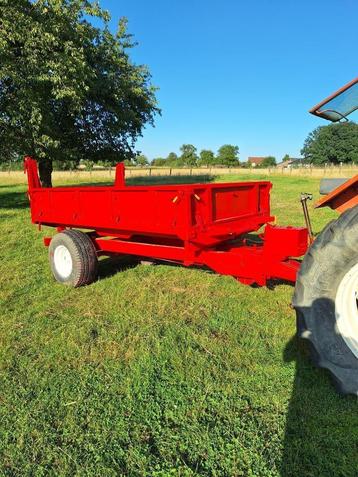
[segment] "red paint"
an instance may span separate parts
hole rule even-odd
[[[272,184],[268,181],[208,184],[125,186],[123,164],[117,166],[114,186],[89,186],[40,188],[36,161],[26,157],[25,164],[28,176],[32,223],[61,228],[75,228],[92,230],[91,237],[99,254],[126,254],[178,262],[186,266],[194,265],[205,266],[219,273],[234,276],[244,283],[265,285],[267,279],[274,278],[295,281],[300,262],[290,258],[302,256],[306,252],[308,241],[306,228],[276,227],[268,224],[275,219],[270,213],[270,192]],[[266,223],[265,231],[258,244],[245,239],[245,234],[259,230]],[[50,239],[45,239],[45,244],[49,245]]]

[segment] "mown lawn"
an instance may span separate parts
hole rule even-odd
[[[24,185],[12,185],[8,178],[0,188],[0,476],[196,476],[358,476],[358,406],[356,398],[337,396],[325,372],[313,368],[302,345],[295,340],[295,317],[290,305],[293,287],[279,284],[272,289],[245,287],[233,279],[204,271],[165,265],[145,266],[104,259],[100,265],[100,279],[92,286],[71,290],[54,282],[47,261],[47,251],[41,243],[48,230],[40,232],[30,222]],[[318,197],[318,179],[275,177],[271,205],[281,224],[303,225],[298,193],[311,191]],[[316,232],[335,214],[327,210],[316,210],[311,218]],[[246,176],[224,176],[214,180],[237,180]]]

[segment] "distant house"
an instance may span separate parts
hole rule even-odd
[[[286,168],[297,167],[302,165],[305,164],[305,159],[303,158],[290,158],[276,165],[277,168]]]
[[[248,157],[248,161],[247,161],[252,167],[256,167],[262,164],[262,162],[267,158],[265,157]]]

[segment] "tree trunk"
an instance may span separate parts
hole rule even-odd
[[[42,187],[52,187],[52,180],[51,176],[53,168],[52,167],[52,160],[46,159],[44,160],[40,160],[39,163],[39,174]]]

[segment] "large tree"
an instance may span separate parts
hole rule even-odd
[[[138,154],[134,159],[134,164],[138,166],[145,166],[149,165],[149,162],[147,157],[143,154]]]
[[[215,163],[217,164],[229,166],[238,166],[239,164],[239,150],[238,146],[230,145],[224,145],[219,148]]]
[[[166,160],[166,165],[169,167],[174,167],[178,166],[179,160],[179,159],[176,153],[174,152],[170,152],[167,157]]]
[[[215,157],[213,151],[204,149],[200,151],[200,157],[198,161],[198,165],[201,166],[206,166],[213,165],[215,162]]]
[[[159,158],[154,158],[151,163],[152,167],[153,166],[163,167],[167,165],[167,160],[165,158],[157,157]]]
[[[305,159],[314,164],[320,164],[329,163],[338,164],[341,162],[358,162],[358,125],[352,122],[342,122],[318,127],[310,133],[306,139],[301,152]]]
[[[109,14],[93,2],[86,0],[0,0],[0,161],[14,153],[34,156],[39,162],[40,177],[43,185],[51,186],[52,161],[106,160],[118,161],[135,156],[134,143],[146,123],[152,123],[157,109],[155,90],[150,83],[150,75],[146,67],[132,63],[127,51],[135,45],[127,32],[125,19],[121,19],[114,35],[109,30]],[[89,21],[89,17],[95,18],[97,27]]]
[[[276,166],[276,158],[273,156],[268,156],[264,158],[264,159],[260,165],[262,167],[271,167]]]
[[[195,166],[198,160],[197,151],[196,147],[190,144],[183,144],[180,148],[181,153],[180,160],[181,164],[185,166]]]

